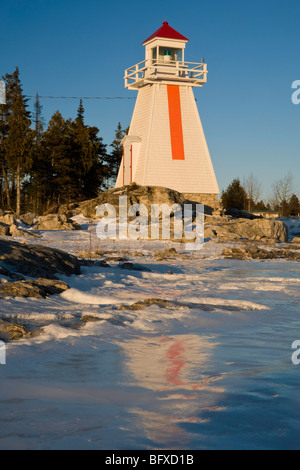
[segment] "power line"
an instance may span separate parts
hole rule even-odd
[[[88,97],[88,96],[83,97],[67,96],[44,96],[38,95],[38,99],[39,98],[45,99],[43,98],[49,99],[47,98],[54,99],[74,99],[78,100],[80,99],[85,100],[89,99],[98,100],[116,100],[116,99],[120,100],[121,99],[126,100],[137,99],[134,97],[106,97],[92,96]],[[29,95],[25,95],[25,97],[30,98],[36,98],[36,96]]]

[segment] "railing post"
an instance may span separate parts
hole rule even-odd
[[[206,83],[207,81],[207,64],[205,63],[203,63],[203,79]]]

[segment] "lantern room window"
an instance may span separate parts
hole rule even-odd
[[[152,60],[155,61],[157,60],[157,47],[153,47],[155,48],[152,48]]]
[[[159,60],[163,62],[178,61],[182,61],[182,49],[178,49],[167,47],[159,47]]]

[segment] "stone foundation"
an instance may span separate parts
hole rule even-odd
[[[219,203],[218,202],[218,194],[214,194],[196,193],[182,193],[184,197],[188,200],[200,203],[211,207],[214,208],[218,207]]]

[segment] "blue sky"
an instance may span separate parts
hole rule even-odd
[[[293,80],[300,80],[299,54],[300,48],[300,0],[272,1],[219,0],[182,2],[178,0],[125,1],[77,0],[2,0],[0,8],[0,42],[1,46],[0,75],[12,72],[18,65],[25,95],[74,96],[135,97],[137,92],[125,90],[123,78],[125,69],[144,59],[143,41],[167,20],[171,26],[190,39],[186,49],[186,61],[200,62],[204,56],[208,66],[208,83],[201,89],[194,90],[197,103],[220,188],[225,188],[236,177],[244,178],[252,173],[262,182],[265,198],[271,195],[271,185],[291,171],[294,176],[294,191],[300,196],[300,106],[291,102]],[[98,127],[105,143],[109,145],[114,137],[114,132],[119,120],[124,128],[129,126],[134,105],[134,99],[118,100],[84,100],[86,123]],[[44,117],[47,121],[58,108],[65,118],[76,116],[79,100],[41,99]]]

